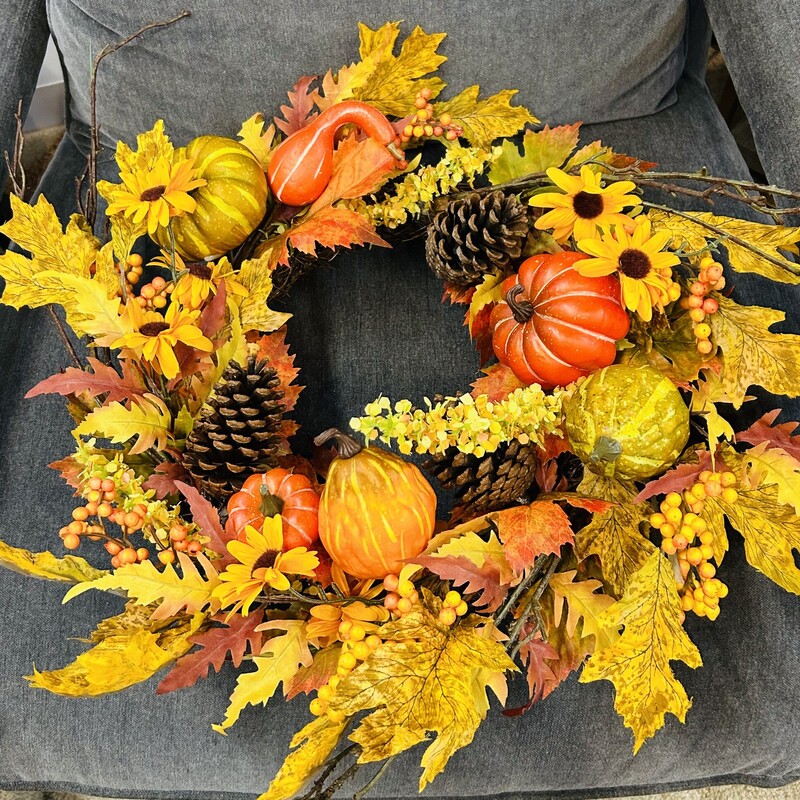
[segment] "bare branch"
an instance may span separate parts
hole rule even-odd
[[[13,152],[11,158],[6,150],[4,153],[4,157],[9,177],[11,181],[14,194],[21,199],[23,199],[26,191],[26,176],[22,160],[24,146],[23,119],[22,114],[23,102],[20,98],[17,110],[15,114],[16,126],[15,138]]]

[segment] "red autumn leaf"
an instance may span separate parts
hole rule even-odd
[[[616,169],[624,169],[633,166],[643,171],[648,171],[658,166],[657,162],[652,162],[646,161],[620,153],[612,153],[607,163]]]
[[[541,634],[537,633],[533,639],[525,642],[520,649],[520,655],[522,662],[525,666],[530,698],[529,702],[521,707],[503,711],[505,716],[520,716],[531,708],[533,704],[544,698],[546,688],[552,687],[558,683],[555,673],[548,661],[558,661],[559,653],[549,644],[541,639]],[[523,642],[532,632],[532,624],[525,624],[521,632]]]
[[[170,461],[161,463],[156,466],[154,471],[145,481],[143,485],[145,489],[155,491],[157,499],[163,499],[168,496],[181,493],[175,481],[181,481],[186,482],[191,479],[190,475],[182,464]]]
[[[271,368],[275,369],[280,382],[280,387],[284,394],[283,401],[286,413],[292,411],[301,392],[304,387],[294,383],[300,372],[299,368],[294,366],[295,354],[289,354],[289,346],[286,342],[286,328],[284,327],[275,332],[262,336],[258,341],[258,349],[257,358],[267,360]]]
[[[555,491],[559,484],[558,466],[556,460],[537,460],[534,476],[535,482],[543,493]]]
[[[315,100],[318,95],[317,90],[310,90],[311,85],[319,76],[304,76],[297,81],[292,90],[288,92],[289,105],[281,105],[280,110],[284,118],[275,115],[274,120],[275,126],[288,136],[311,123],[318,114],[314,111],[315,105]]]
[[[246,618],[236,613],[225,626],[211,628],[190,638],[191,642],[201,648],[181,657],[157,687],[157,694],[164,694],[175,690],[192,686],[201,678],[208,678],[209,667],[218,673],[230,653],[230,659],[235,669],[240,666],[249,647],[250,654],[258,654],[262,648],[263,634],[255,628],[263,622],[263,610],[256,608]]]
[[[473,382],[471,394],[474,398],[485,393],[491,402],[498,402],[503,400],[512,392],[519,388],[524,388],[525,384],[517,378],[509,367],[501,364],[496,364],[482,370],[485,375]]]
[[[341,648],[337,647],[327,647],[315,653],[311,666],[301,667],[293,678],[286,694],[286,699],[290,700],[301,693],[309,694],[327,683],[337,669]]]
[[[670,470],[660,477],[647,483],[633,501],[637,503],[642,502],[656,495],[662,495],[673,491],[679,493],[691,487],[697,480],[700,473],[706,470],[712,470],[711,454],[706,450],[698,451],[699,462],[695,464],[680,464]],[[724,465],[720,456],[715,458],[717,470]]]
[[[455,586],[464,586],[462,594],[473,594],[480,593],[480,598],[470,601],[477,607],[485,606],[486,612],[493,612],[500,606],[508,593],[509,585],[501,583],[500,571],[497,565],[490,560],[485,561],[482,567],[477,567],[473,561],[464,556],[416,556],[413,561],[443,579],[452,581]]]
[[[456,286],[446,282],[444,292],[442,299],[442,303],[448,301],[452,304],[469,304],[475,292],[475,286],[467,287]]]
[[[315,201],[310,210],[312,216],[320,209],[342,199],[358,198],[376,191],[397,168],[398,162],[385,146],[370,137],[360,140],[351,136],[341,141],[334,152],[331,179],[322,195]]]
[[[316,470],[311,461],[304,457],[290,453],[289,455],[281,456],[278,461],[278,466],[282,468],[304,476],[308,479],[317,491],[321,491],[321,487],[319,483]]]
[[[746,442],[754,446],[767,442],[770,448],[780,448],[795,458],[800,460],[800,435],[794,434],[799,424],[795,421],[788,421],[775,425],[773,424],[780,413],[779,408],[765,414],[745,431],[736,434],[736,440]]]
[[[133,396],[142,396],[145,392],[140,380],[131,372],[127,372],[121,377],[115,368],[89,356],[86,360],[93,371],[70,367],[63,372],[46,378],[28,391],[25,397],[30,398],[44,394],[54,393],[64,396],[88,392],[93,398],[108,393],[107,402],[124,401]]]
[[[210,541],[208,546],[222,557],[220,561],[214,561],[215,565],[223,567],[235,560],[229,553],[226,546],[231,537],[224,531],[216,508],[193,487],[183,481],[175,481],[175,485],[188,503],[191,511],[193,520],[199,527],[201,535],[209,537]]]
[[[202,310],[197,323],[203,334],[208,338],[214,341],[225,326],[227,305],[227,290],[225,280],[222,278],[213,297]]]
[[[496,527],[510,567],[518,574],[528,568],[532,567],[537,557],[547,553],[559,554],[562,545],[574,543],[574,537],[568,517],[564,510],[554,502],[549,500],[538,500],[528,505],[515,507],[486,515]]]
[[[477,350],[479,354],[481,367],[489,362],[494,355],[492,340],[493,329],[490,324],[490,320],[493,303],[485,306],[476,314],[471,318],[469,309],[467,312],[464,323],[468,328]]]
[[[69,486],[77,489],[80,485],[79,477],[84,468],[84,466],[78,463],[74,456],[68,456],[63,459],[52,462],[48,466],[53,469],[59,471],[61,476]]]

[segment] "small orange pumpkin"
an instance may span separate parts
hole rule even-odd
[[[265,473],[252,474],[244,483],[241,490],[233,495],[228,501],[228,517],[226,528],[228,535],[244,541],[246,525],[251,525],[260,531],[266,517],[280,514],[283,521],[283,549],[288,550],[297,547],[309,547],[319,538],[318,523],[318,511],[320,500],[309,479],[303,475],[281,468],[274,468]]]
[[[408,559],[412,559],[425,549],[435,528],[436,493],[416,466],[389,452],[377,447],[362,448],[355,440],[335,429],[330,429],[315,439],[315,444],[321,445],[333,439],[339,455],[331,463],[319,507],[319,537],[334,562],[347,573],[361,579],[378,579],[400,571]]]

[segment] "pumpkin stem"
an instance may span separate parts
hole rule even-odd
[[[589,457],[590,464],[605,463],[613,463],[622,454],[622,446],[618,440],[602,435],[596,441],[593,449]]]
[[[511,310],[515,320],[519,323],[523,324],[529,321],[533,315],[534,311],[532,303],[526,299],[518,299],[521,294],[524,293],[524,287],[520,284],[516,284],[507,291],[506,296],[506,302]]]
[[[260,492],[261,496],[260,513],[266,518],[275,516],[281,514],[284,503],[280,498],[270,493],[266,485],[260,485]]]
[[[348,435],[335,428],[331,428],[318,435],[314,440],[314,446],[321,446],[332,440],[337,451],[339,457],[345,459],[353,457],[362,451],[363,447],[358,442]]]

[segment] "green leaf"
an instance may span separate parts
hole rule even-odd
[[[547,125],[540,131],[527,130],[522,141],[522,153],[514,142],[505,139],[500,146],[500,155],[493,163],[488,175],[490,182],[494,185],[505,183],[526,175],[545,172],[549,168],[562,166],[577,145],[581,123],[551,128]]]

